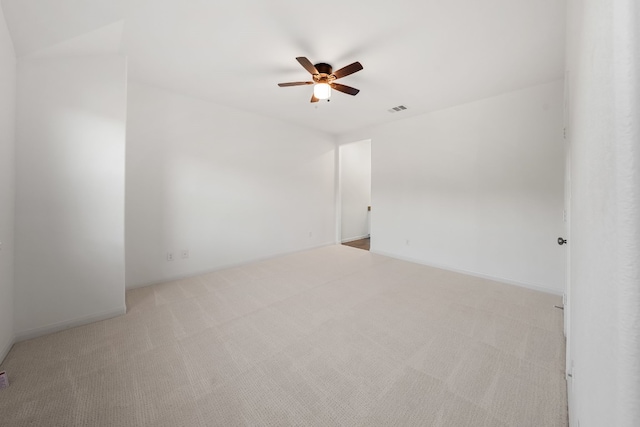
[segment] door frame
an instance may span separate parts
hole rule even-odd
[[[565,249],[565,291],[563,297],[564,333],[566,341],[565,370],[565,377],[567,385],[567,397],[569,424],[572,425],[572,421],[575,417],[574,404],[574,395],[573,391],[574,383],[574,369],[572,331],[573,327],[572,318],[572,292],[571,269],[571,248],[572,244],[571,227],[571,205],[572,201],[571,192],[572,188],[571,173],[572,167],[571,132],[570,125],[571,121],[570,100],[570,75],[569,71],[565,71],[564,86],[564,104],[563,125],[565,153],[565,183],[564,212],[565,238],[568,243],[564,245]]]
[[[336,144],[335,159],[336,170],[335,173],[335,202],[336,210],[335,215],[336,227],[335,240],[338,245],[342,244],[342,195],[343,197],[342,190],[343,179],[342,172],[342,147],[352,144],[367,141],[371,144],[371,138],[362,138],[354,141],[345,142]],[[371,234],[371,212],[369,211],[367,216],[369,237]],[[372,186],[371,184],[372,178],[369,179],[370,190],[372,193]],[[371,175],[373,170],[371,160]]]

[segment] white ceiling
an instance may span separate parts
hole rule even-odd
[[[18,57],[42,56],[52,52],[85,52],[90,47],[101,53],[112,49],[119,36],[120,52],[129,56],[129,75],[132,79],[244,110],[280,119],[336,135],[382,123],[479,99],[563,77],[565,0],[420,0],[370,1],[326,0],[319,2],[288,0],[1,0]],[[355,97],[335,92],[330,102],[310,103],[311,86],[280,88],[278,82],[309,80],[309,75],[294,59],[306,55],[313,63],[328,62],[336,69],[355,61],[361,61],[365,69],[339,81],[357,88],[362,91]],[[391,114],[386,110],[401,104],[409,107],[405,112]]]

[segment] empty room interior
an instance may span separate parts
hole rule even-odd
[[[231,2],[184,0],[0,0],[0,426],[507,426],[636,427],[640,425],[640,6],[636,0],[398,0],[393,2],[257,0]]]

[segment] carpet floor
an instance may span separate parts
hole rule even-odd
[[[397,260],[340,245],[335,245],[168,283],[127,291],[127,315],[17,343],[1,366],[9,374],[10,387],[0,391],[0,424],[4,426],[302,426],[566,426],[567,413],[562,312],[553,306],[561,303],[561,297]]]

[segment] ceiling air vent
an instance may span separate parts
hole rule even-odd
[[[403,105],[399,105],[399,106],[394,107],[388,110],[390,113],[394,113],[402,111],[407,109],[408,108]]]

